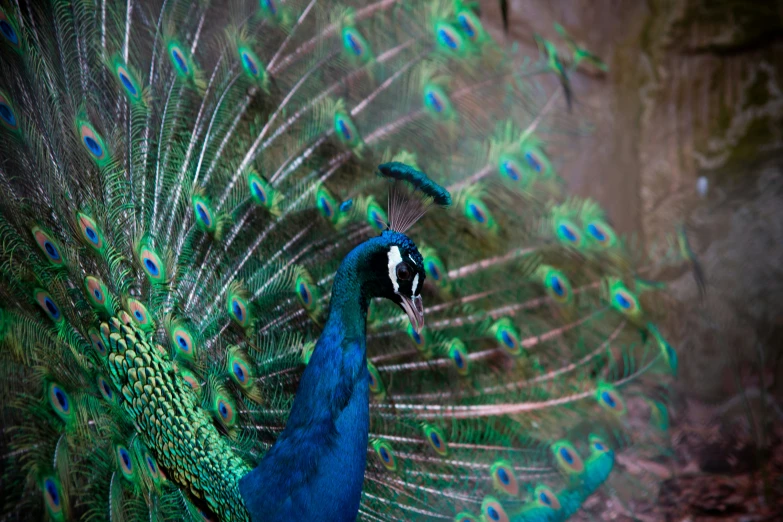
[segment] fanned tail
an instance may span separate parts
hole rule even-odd
[[[426,322],[421,336],[405,326],[405,316],[388,302],[373,303],[368,321],[368,365],[371,377],[371,435],[360,516],[362,520],[416,519],[553,521],[567,519],[608,477],[621,450],[639,442],[625,432],[628,404],[642,402],[660,427],[666,410],[658,387],[676,364],[676,353],[654,325],[658,292],[634,280],[634,259],[597,204],[565,197],[557,170],[560,145],[577,135],[565,102],[537,80],[552,73],[552,54],[519,67],[493,42],[471,7],[461,2],[365,2],[265,1],[241,6],[170,0],[158,4],[56,1],[2,7],[0,114],[0,278],[0,391],[3,403],[4,512],[11,517],[117,520],[247,519],[237,481],[261,459],[285,425],[298,380],[328,311],[331,282],[340,260],[352,247],[387,227],[388,182],[373,173],[379,164],[396,161],[417,167],[453,193],[452,210],[430,213],[410,231],[424,254]]]

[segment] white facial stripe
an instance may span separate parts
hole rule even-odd
[[[396,268],[398,264],[402,262],[402,258],[398,246],[392,246],[388,253],[388,264],[389,276],[393,286],[395,293],[399,294],[399,285],[397,279],[396,272]]]
[[[419,274],[417,273],[414,278],[412,283],[412,287],[411,294],[415,296],[419,281]]]

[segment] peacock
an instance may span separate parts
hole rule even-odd
[[[590,134],[567,77],[603,63],[566,36],[565,44],[538,39],[542,54],[525,57],[498,44],[483,25],[475,5],[461,0],[282,1],[12,0],[0,7],[0,399],[2,403],[2,520],[312,520],[345,521],[424,520],[545,522],[567,520],[600,487],[622,498],[621,487],[645,482],[618,469],[623,450],[661,447],[668,420],[667,382],[677,367],[677,353],[655,324],[665,312],[659,286],[643,283],[645,257],[614,230],[605,212],[594,202],[568,196],[557,170],[571,143]]]

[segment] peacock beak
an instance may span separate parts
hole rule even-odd
[[[418,334],[420,334],[424,323],[424,313],[421,295],[416,295],[411,298],[401,295],[401,305],[408,317],[414,331]]]

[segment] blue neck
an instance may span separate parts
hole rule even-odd
[[[240,480],[240,491],[253,520],[307,520],[354,521],[358,511],[366,461],[369,424],[369,377],[366,365],[366,315],[370,297],[367,288],[372,279],[363,272],[368,263],[368,244],[364,243],[352,251],[343,261],[334,280],[329,317],[301,379],[294,403],[285,429],[273,447],[254,470]]]

